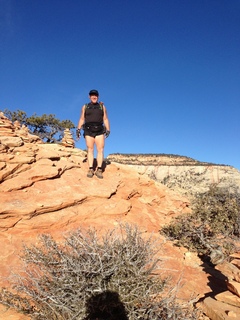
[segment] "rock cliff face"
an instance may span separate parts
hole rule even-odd
[[[153,166],[166,165],[170,166],[183,165],[200,165],[201,163],[201,162],[185,156],[162,154],[120,154],[116,153],[118,154],[112,154],[107,157],[111,161],[123,164],[132,165],[138,165]],[[203,165],[208,164],[206,163],[202,163]]]
[[[112,154],[108,156],[108,160],[113,163],[117,163],[125,165],[141,174],[144,174],[174,190],[189,197],[196,194],[206,192],[212,184],[216,184],[220,187],[226,188],[229,192],[234,191],[238,191],[240,194],[240,171],[239,171],[233,167],[225,165],[218,165],[210,163],[198,161],[184,156],[157,154],[146,154],[134,155]]]
[[[37,235],[50,232],[56,239],[61,239],[64,233],[79,228],[94,227],[102,233],[122,223],[137,224],[141,230],[147,234],[152,234],[161,241],[162,245],[158,256],[162,262],[162,275],[171,276],[174,285],[181,280],[178,295],[179,300],[188,300],[194,297],[194,301],[218,291],[223,291],[227,289],[226,284],[222,278],[215,278],[212,282],[210,271],[194,253],[190,253],[184,248],[176,247],[169,241],[159,234],[160,227],[169,223],[173,217],[191,212],[190,201],[179,193],[170,189],[162,184],[139,171],[117,162],[106,165],[103,175],[104,179],[100,180],[95,176],[90,179],[86,177],[87,170],[86,153],[79,149],[58,144],[44,144],[36,138],[30,136],[32,142],[19,134],[19,128],[15,128],[2,114],[0,120],[0,243],[0,287],[9,285],[7,278],[12,272],[21,267],[19,256],[23,244],[37,243]],[[0,304],[0,319],[8,320],[23,320],[28,318]]]

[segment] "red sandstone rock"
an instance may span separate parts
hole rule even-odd
[[[240,319],[240,309],[236,307],[232,306],[231,307],[226,303],[218,301],[210,297],[208,297],[203,301],[202,306],[202,308],[211,320],[227,320]]]
[[[240,272],[239,268],[234,265],[234,264],[227,262],[223,262],[223,263],[216,266],[216,269],[220,271],[230,280],[235,280],[239,282],[240,282]]]
[[[175,246],[159,234],[160,227],[169,223],[173,217],[191,212],[189,200],[136,170],[120,164],[112,164],[107,166],[103,174],[105,179],[100,180],[95,176],[91,179],[86,177],[87,167],[85,151],[74,148],[67,148],[61,145],[53,144],[42,144],[33,139],[34,145],[26,136],[22,144],[15,143],[0,144],[0,243],[5,245],[0,245],[0,286],[9,284],[4,278],[22,264],[19,255],[23,244],[37,243],[37,235],[44,233],[50,233],[57,239],[62,239],[64,233],[79,228],[95,227],[101,234],[123,222],[135,224],[148,235],[152,235],[163,243],[159,255],[161,262],[161,276],[171,277],[173,285],[179,284],[177,295],[179,300],[186,301],[190,299],[197,300],[212,292],[213,283],[209,283],[209,274],[196,254]],[[227,292],[221,295],[217,295],[216,299],[206,298],[201,306],[211,319],[233,319],[239,317],[238,298]],[[3,118],[0,113],[0,139],[7,129],[11,138],[18,138],[19,126],[14,129],[10,122]],[[239,280],[239,269],[232,264],[225,263],[215,272],[221,272],[231,279]],[[27,320],[28,318],[0,305],[0,319],[9,320]],[[220,276],[214,285],[219,288],[219,283],[224,280]],[[230,304],[222,303],[221,299],[226,299]],[[3,137],[0,141],[9,141]],[[238,286],[234,282],[234,289]]]
[[[192,266],[184,260],[185,249],[176,248],[159,235],[159,231],[162,226],[170,222],[172,217],[185,213],[190,212],[188,200],[180,195],[160,184],[129,169],[120,168],[116,165],[108,165],[104,172],[104,180],[99,180],[95,175],[92,179],[86,178],[87,168],[84,151],[73,149],[71,154],[63,147],[58,145],[52,146],[42,144],[41,147],[35,149],[31,155],[35,162],[31,163],[10,163],[10,158],[1,166],[2,180],[0,187],[1,206],[0,213],[0,242],[5,244],[0,249],[0,270],[2,276],[8,276],[11,270],[18,266],[20,262],[18,255],[22,247],[22,243],[30,243],[36,241],[38,235],[42,233],[52,233],[55,238],[60,239],[64,232],[73,230],[80,227],[94,226],[102,232],[107,229],[115,227],[119,222],[126,222],[136,224],[147,233],[153,233],[165,243],[162,248],[161,257],[163,261],[163,274],[171,275],[174,281],[180,281],[184,289],[180,295],[185,299],[193,295],[202,295],[210,290],[207,285],[207,276],[202,271],[202,267],[196,263]],[[201,277],[205,280],[196,285],[192,279]],[[21,160],[26,150],[21,155],[21,147],[17,148],[18,155]],[[2,279],[1,285],[5,284]]]
[[[221,301],[230,305],[236,306],[236,307],[240,308],[240,298],[236,295],[229,291],[225,291],[216,295],[215,298],[216,300]]]
[[[240,297],[240,283],[236,281],[230,280],[227,282],[227,286],[230,291],[239,297]]]
[[[64,130],[64,135],[62,141],[61,145],[62,143],[62,145],[67,147],[74,148],[75,146],[74,140],[72,136],[72,134],[70,130],[70,128],[69,130],[68,128]]]

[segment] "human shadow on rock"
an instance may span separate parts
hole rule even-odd
[[[119,296],[117,292],[108,291],[104,291],[104,292],[91,296],[88,300],[86,304],[86,311],[87,317],[83,320],[120,320],[118,319],[124,320],[128,320],[127,313],[125,309],[124,305],[121,301]]]
[[[210,296],[212,297],[218,294],[227,290],[227,277],[219,271],[220,270],[215,269],[215,265],[211,263],[211,262],[206,256],[203,260],[203,262],[202,267],[203,265],[203,271],[205,271],[208,276],[208,285],[211,289],[212,291],[208,293],[206,293],[204,298]]]

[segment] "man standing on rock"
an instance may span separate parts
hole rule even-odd
[[[80,139],[81,135],[80,129],[84,129],[84,137],[86,142],[87,150],[87,154],[89,169],[86,177],[92,178],[94,174],[93,161],[94,163],[94,145],[96,145],[97,151],[97,169],[95,172],[96,176],[101,179],[103,178],[102,172],[102,168],[104,156],[104,150],[105,138],[109,137],[110,131],[110,124],[108,119],[107,112],[106,108],[102,102],[98,102],[99,94],[98,90],[90,90],[89,95],[90,103],[86,104],[82,107],[81,113],[76,133],[78,141]]]

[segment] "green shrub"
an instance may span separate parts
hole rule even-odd
[[[218,186],[212,186],[207,193],[200,195],[196,200],[194,207],[194,215],[207,225],[210,225],[213,235],[217,235],[220,234],[226,236],[240,236],[240,196],[237,192],[231,193],[226,189],[222,188],[216,187]]]
[[[95,230],[77,231],[67,236],[64,243],[58,243],[49,235],[40,236],[40,246],[24,247],[24,253],[22,258],[25,264],[24,274],[15,275],[15,292],[4,289],[0,295],[0,301],[30,315],[32,319],[64,320],[73,319],[94,320],[98,319],[107,320],[166,319],[197,319],[196,311],[189,309],[189,306],[181,307],[176,302],[174,294],[165,294],[161,297],[167,287],[166,280],[161,278],[156,270],[159,269],[159,261],[156,257],[156,243],[149,238],[144,240],[139,230],[135,227],[125,225],[106,233],[103,237],[99,237]]]
[[[235,246],[228,241],[236,239],[240,236],[240,195],[236,192],[230,193],[225,189],[221,189],[214,185],[206,193],[198,195],[193,202],[193,211],[191,215],[185,215],[179,217],[169,225],[162,228],[161,232],[171,239],[176,241],[177,244],[199,252],[204,254],[209,253],[216,249],[220,249],[224,251],[230,251]]]

